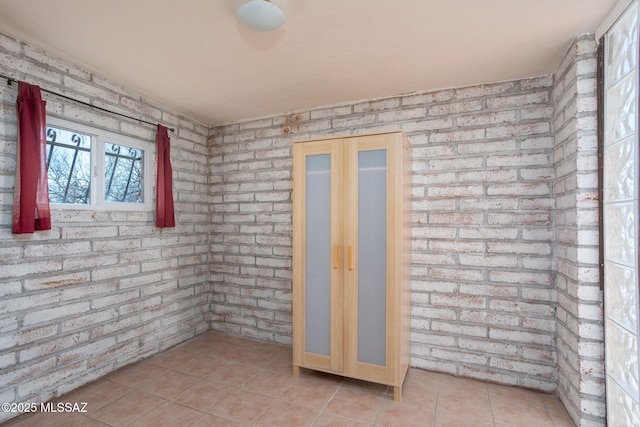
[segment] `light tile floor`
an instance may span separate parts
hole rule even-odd
[[[291,348],[227,336],[209,332],[154,357],[114,373],[73,393],[59,398],[57,402],[74,403],[87,402],[87,413],[38,413],[11,423],[11,427],[138,426],[191,426],[195,427],[236,426],[332,426],[351,426],[524,427],[575,427],[558,399],[554,396],[416,369],[410,369],[404,384],[402,402],[393,402],[393,388],[305,370],[299,379],[292,378]]]

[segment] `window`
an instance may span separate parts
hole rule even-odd
[[[150,210],[152,199],[150,160],[154,148],[152,144],[102,130],[53,118],[47,118],[47,159],[49,194],[50,203],[56,207],[144,210]]]

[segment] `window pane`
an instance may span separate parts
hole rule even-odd
[[[358,177],[357,181],[358,199],[358,298],[358,361],[381,366],[386,366],[387,327],[386,318],[387,258],[387,150],[368,150],[358,152]]]
[[[52,127],[47,127],[47,156],[49,197],[50,203],[84,204],[90,204],[91,163],[90,154],[91,136]]]
[[[143,184],[143,150],[111,143],[105,143],[105,201],[114,202],[144,203]]]
[[[306,351],[324,355],[330,355],[331,343],[331,272],[331,205],[330,201],[331,177],[331,161],[330,154],[319,154],[306,156],[305,231],[306,235],[305,256],[305,318]]]

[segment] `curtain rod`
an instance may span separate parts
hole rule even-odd
[[[158,124],[137,118],[117,112],[101,107],[82,101],[75,99],[65,95],[42,88],[40,90],[49,94],[57,96],[73,102],[87,106],[91,108],[95,109],[126,118],[137,121],[141,123],[148,124],[153,126],[157,126]],[[19,81],[13,78],[0,74],[0,78],[7,80],[7,84],[10,85],[13,83],[19,83]],[[175,128],[168,128],[171,132],[175,132]]]

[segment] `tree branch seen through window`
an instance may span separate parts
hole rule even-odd
[[[49,194],[50,203],[77,205],[93,205],[92,198],[96,198],[95,204],[115,203],[145,204],[145,199],[145,149],[139,148],[138,142],[131,142],[132,146],[120,143],[118,136],[110,136],[96,128],[96,135],[56,126],[48,126],[46,131],[47,137],[47,159]],[[79,125],[79,129],[87,128]],[[112,142],[107,142],[108,137]]]

